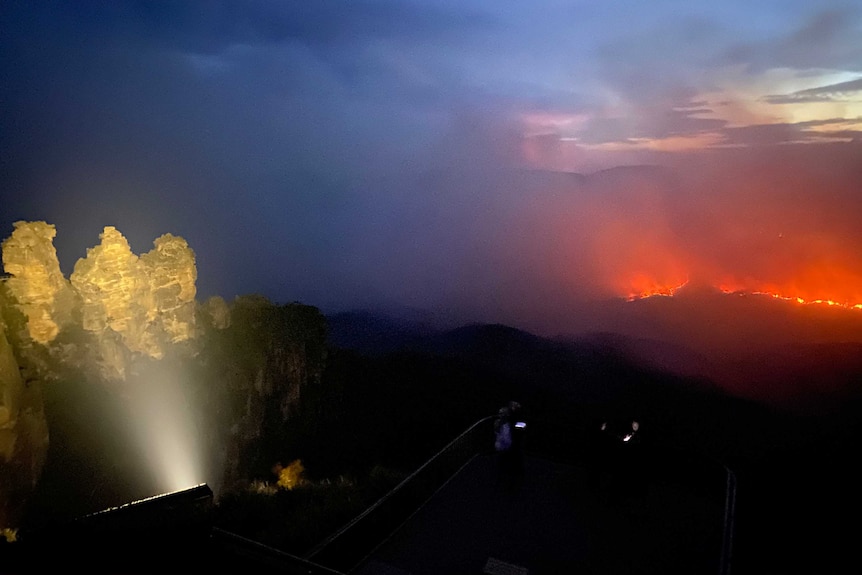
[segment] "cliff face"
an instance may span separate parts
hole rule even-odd
[[[75,296],[68,281],[61,272],[53,242],[56,233],[55,226],[42,222],[20,222],[15,222],[13,235],[2,242],[2,259],[5,271],[10,276],[5,283],[18,303],[19,309],[28,317],[27,328],[29,337],[37,343],[44,344],[51,342],[57,335],[62,327],[70,324]]]
[[[27,339],[44,346],[52,344],[64,328],[79,327],[96,338],[98,348],[95,352],[104,378],[123,380],[128,374],[129,352],[160,360],[169,346],[195,339],[196,284],[197,274],[194,252],[183,238],[167,234],[156,239],[152,250],[139,257],[132,252],[126,238],[113,226],[104,227],[98,246],[88,249],[86,257],[78,260],[68,281],[62,274],[53,243],[56,232],[55,227],[45,222],[20,222],[15,222],[13,234],[2,243],[3,265],[7,274],[6,285],[17,306],[27,317]]]
[[[115,227],[105,227],[96,246],[77,262],[68,281],[62,274],[53,244],[55,226],[42,222],[16,222],[12,236],[1,244],[6,276],[0,286],[0,307],[7,336],[0,337],[0,473],[0,528],[14,526],[22,505],[10,505],[10,501],[23,501],[40,478],[48,447],[48,421],[77,421],[76,425],[87,427],[104,414],[93,413],[81,418],[47,418],[40,389],[51,409],[80,409],[64,384],[101,386],[126,402],[131,416],[144,408],[134,402],[152,403],[145,390],[152,380],[141,374],[174,372],[165,378],[175,382],[202,436],[198,440],[205,457],[217,461],[215,475],[207,479],[219,485],[245,481],[261,458],[275,457],[286,421],[302,407],[303,389],[320,383],[325,356],[326,321],[316,308],[299,304],[278,306],[259,296],[242,296],[231,304],[216,296],[201,304],[196,301],[197,272],[194,252],[183,238],[167,234],[156,239],[152,250],[139,256],[133,253],[125,237]],[[70,431],[51,427],[51,435]]]
[[[222,394],[223,423],[220,427],[229,434],[224,443],[227,447],[223,479],[227,487],[240,485],[252,476],[269,470],[284,454],[290,443],[288,424],[292,418],[313,417],[314,403],[305,401],[305,394],[320,387],[326,359],[326,320],[317,308],[300,304],[274,305],[261,296],[240,296],[234,301],[230,309],[230,327],[219,332],[210,332],[202,357],[213,376],[213,385],[208,388],[209,394]]]
[[[22,513],[27,499],[35,488],[45,461],[48,447],[48,426],[44,411],[40,387],[37,382],[25,383],[20,374],[12,348],[6,336],[4,323],[0,319],[0,527],[15,525]]]
[[[158,359],[164,356],[166,346],[195,338],[195,302],[197,273],[194,254],[184,239],[167,234],[155,240],[153,250],[139,257],[132,252],[126,238],[110,225],[102,232],[100,245],[88,250],[86,257],[78,260],[70,277],[72,287],[81,299],[82,328],[101,337],[109,330],[118,334],[127,350]],[[119,378],[125,377],[125,367],[114,362],[110,364]]]

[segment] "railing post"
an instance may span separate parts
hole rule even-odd
[[[477,421],[371,506],[336,532],[321,542],[305,555],[305,559],[337,570],[348,571],[362,560],[376,543],[384,539],[408,517],[399,506],[415,509],[431,496],[444,480],[482,450],[480,445],[493,443],[492,435],[483,427],[496,417],[488,416]]]
[[[734,529],[735,512],[736,490],[736,477],[734,472],[725,465],[724,467],[726,474],[726,494],[721,556],[720,575],[729,575],[732,552]]]

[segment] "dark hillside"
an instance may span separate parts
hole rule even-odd
[[[458,380],[455,397],[440,396],[434,404],[456,405],[459,410],[467,410],[466,401],[485,411],[475,411],[476,415],[490,413],[510,398],[519,400],[534,418],[556,427],[562,425],[586,431],[589,426],[600,424],[602,419],[622,416],[638,418],[644,423],[644,433],[675,447],[723,450],[727,442],[749,444],[750,440],[719,422],[731,412],[735,420],[741,427],[756,428],[766,409],[759,405],[726,396],[703,380],[674,375],[644,364],[629,355],[617,341],[608,337],[573,341],[552,341],[503,325],[471,325],[422,337],[415,333],[399,351],[379,354],[375,360],[362,359],[377,366],[394,365],[413,376],[404,376],[404,381],[417,380],[416,374],[429,372],[429,365],[448,365],[451,371],[447,378],[437,379],[427,393],[447,388],[446,380]],[[425,393],[414,389],[411,393]]]
[[[444,332],[362,316],[361,327],[351,328],[345,315],[328,332],[329,343],[320,380],[310,379],[301,391],[302,402],[280,426],[267,425],[272,434],[262,437],[250,454],[266,451],[266,461],[302,459],[306,476],[328,500],[324,505],[295,491],[273,498],[242,493],[223,509],[229,530],[248,529],[248,537],[286,548],[305,549],[358,511],[370,499],[419,466],[471,424],[513,399],[522,403],[528,425],[527,446],[533,454],[590,466],[601,453],[596,441],[601,423],[638,421],[643,457],[639,477],[678,475],[681,481],[723,481],[722,468],[728,465],[738,480],[733,573],[833,573],[832,567],[851,558],[853,523],[862,503],[855,488],[854,471],[862,403],[849,396],[826,411],[793,411],[728,395],[706,379],[667,372],[632,352],[654,349],[668,357],[674,349],[610,334],[567,341],[550,340],[503,325],[470,325]],[[53,429],[71,434],[53,437],[51,461],[42,487],[46,503],[68,496],[93,504],[91,489],[117,499],[112,482],[139,462],[129,461],[128,438],[101,432],[124,416],[115,399],[98,388],[68,386],[60,397],[48,396]],[[853,384],[854,347],[840,346],[829,352],[833,367],[809,373],[842,373]],[[826,349],[792,350],[797,360],[782,373],[804,379],[806,371],[791,367],[817,364],[812,358]],[[283,518],[312,509],[320,524],[288,533]],[[254,345],[250,351],[266,364],[268,353],[283,347],[264,337],[267,331],[256,334],[266,345]],[[214,358],[228,354],[235,343],[222,340]],[[336,496],[338,477],[348,478],[344,493]],[[74,503],[45,511],[73,513]],[[251,479],[271,480],[268,469]],[[209,396],[215,391],[210,384],[200,390]],[[246,346],[257,340],[243,337]],[[86,468],[100,470],[87,476]]]
[[[851,533],[839,525],[851,525],[862,504],[852,479],[862,403],[849,396],[820,410],[797,411],[728,395],[706,378],[681,376],[661,370],[631,353],[651,346],[610,335],[571,341],[552,341],[501,325],[471,325],[452,331],[411,338],[401,351],[379,354],[374,360],[341,350],[330,367],[349,357],[353,374],[362,371],[363,391],[350,402],[370,401],[392,416],[392,436],[379,432],[381,451],[406,449],[405,441],[397,439],[399,427],[411,436],[425,419],[465,421],[488,413],[508,399],[516,398],[525,406],[530,422],[529,446],[536,452],[588,458],[597,427],[605,420],[636,419],[641,423],[641,440],[653,457],[653,464],[692,474],[705,462],[728,466],[738,479],[734,573],[799,573],[830,572],[851,554]],[[783,375],[805,382],[810,374],[841,372],[844,389],[859,375],[852,350],[839,346],[826,355],[836,360],[829,366],[814,368],[811,358],[825,349],[794,349]],[[793,555],[786,554],[788,544],[798,551]]]
[[[334,348],[354,350],[370,357],[402,349],[435,333],[437,331],[429,325],[419,320],[404,319],[385,314],[367,310],[358,310],[331,314],[326,316],[328,327],[328,341]]]

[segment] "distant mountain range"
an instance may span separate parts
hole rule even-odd
[[[631,301],[620,299],[600,302],[584,315],[570,334],[545,338],[513,327],[496,324],[472,324],[448,330],[437,329],[422,321],[367,311],[345,312],[327,316],[331,344],[372,356],[401,351],[468,357],[526,376],[533,375],[537,384],[546,385],[561,373],[570,373],[600,358],[607,362],[611,358],[634,369],[652,371],[684,378],[705,389],[718,388],[731,395],[796,409],[831,409],[862,396],[862,311],[818,304],[801,305],[764,295],[728,294],[708,289],[692,289],[672,297],[654,297]]]
[[[437,331],[425,323],[369,312],[335,314],[328,317],[330,345],[374,360],[353,365],[356,376],[398,380],[386,392],[397,395],[389,411],[397,413],[416,396],[438,409],[479,402],[483,396],[507,394],[520,400],[537,422],[531,428],[531,447],[551,442],[581,455],[603,420],[638,419],[643,445],[653,448],[650,462],[672,461],[683,474],[696,468],[688,461],[716,461],[732,469],[738,485],[734,556],[736,572],[820,572],[812,567],[851,560],[854,530],[845,528],[862,508],[855,472],[862,407],[862,312],[818,305],[803,306],[765,296],[726,294],[699,289],[680,296],[611,301],[597,305],[588,321],[570,334],[547,338],[501,324],[473,324]]]

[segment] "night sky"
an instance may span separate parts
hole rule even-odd
[[[862,4],[847,1],[612,1],[407,0],[182,2],[39,2],[6,0],[0,4],[0,237],[9,237],[17,220],[43,220],[56,226],[55,246],[66,276],[107,225],[118,227],[139,255],[165,232],[184,237],[197,255],[199,297],[261,294],[278,303],[298,301],[332,312],[362,307],[425,313],[448,322],[497,321],[548,335],[561,332],[594,300],[661,291],[687,282],[726,290],[767,291],[788,297],[862,305]]]

